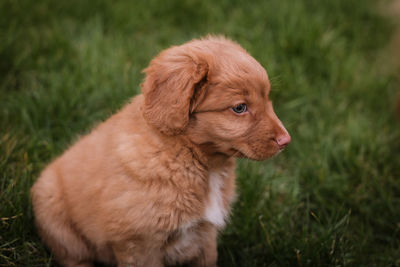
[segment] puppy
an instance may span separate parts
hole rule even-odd
[[[158,55],[144,71],[146,76],[142,86],[142,94],[137,96],[119,112],[97,127],[44,169],[31,191],[33,205],[38,231],[45,244],[50,248],[56,259],[62,266],[92,266],[94,261],[121,266],[165,266],[185,263],[191,266],[217,266],[217,234],[225,225],[235,193],[235,157],[263,160],[275,155],[290,143],[290,136],[274,112],[269,98],[270,84],[265,69],[239,45],[222,37],[208,37],[169,48]]]

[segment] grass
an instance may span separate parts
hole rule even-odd
[[[158,52],[167,47],[210,33],[221,33],[239,42],[267,68],[272,82],[272,97],[278,114],[291,134],[293,141],[287,150],[274,159],[264,162],[240,161],[237,172],[239,197],[234,207],[231,221],[219,240],[219,266],[400,266],[400,126],[393,116],[394,97],[400,86],[388,45],[394,30],[394,23],[382,15],[377,7],[389,2],[346,0],[327,1],[313,0],[227,1],[196,0],[178,1],[101,1],[2,0],[0,7],[0,266],[51,266],[55,264],[35,233],[29,194],[29,189],[45,165],[96,124],[109,116],[140,91],[141,71]]]

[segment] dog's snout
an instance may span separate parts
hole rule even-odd
[[[289,145],[289,144],[291,141],[291,137],[287,132],[283,132],[285,133],[282,133],[275,138],[276,143],[277,143],[280,149],[282,149]]]

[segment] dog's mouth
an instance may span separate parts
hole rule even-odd
[[[249,158],[248,156],[243,153],[239,150],[235,149],[232,149],[232,155],[233,157],[242,158]]]
[[[231,155],[232,157],[249,159],[258,161],[262,161],[275,156],[281,153],[285,148],[283,147],[281,148],[277,148],[276,151],[269,151],[269,153],[267,153],[260,155],[257,154],[252,151],[244,151],[240,149],[236,148],[231,148]]]
[[[251,153],[247,153],[243,152],[240,150],[236,148],[231,148],[231,156],[237,158],[241,158],[255,160],[259,160],[253,156],[250,156]]]

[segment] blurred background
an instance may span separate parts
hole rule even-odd
[[[400,90],[397,46],[393,42],[396,31],[396,17],[387,15],[393,10],[392,1],[352,0],[263,0],[243,1],[233,0],[105,1],[1,0],[0,8],[0,266],[55,266],[51,256],[39,241],[34,229],[29,190],[42,168],[83,134],[116,111],[133,96],[140,93],[141,71],[157,53],[164,49],[210,33],[224,35],[238,42],[267,69],[272,83],[271,97],[278,115],[292,136],[292,143],[282,154],[266,162],[240,161],[237,171],[238,197],[230,222],[219,239],[219,266],[400,266],[400,124],[395,115],[396,94]]]

